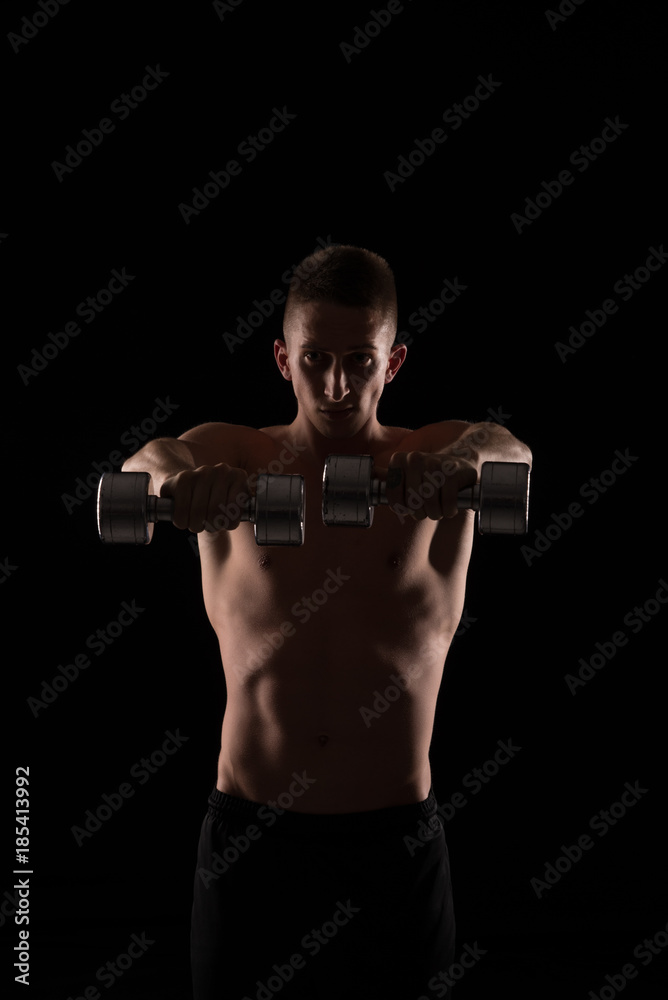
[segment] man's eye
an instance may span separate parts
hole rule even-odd
[[[373,359],[371,355],[363,353],[356,353],[353,357],[356,364],[367,367],[372,363]],[[304,353],[303,357],[311,363],[320,363],[323,359],[321,353],[316,351],[310,351]]]

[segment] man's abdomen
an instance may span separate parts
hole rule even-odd
[[[456,561],[448,575],[436,571],[426,558],[435,523],[404,528],[404,547],[381,534],[364,536],[365,545],[352,545],[356,532],[325,533],[311,551],[257,553],[245,546],[245,536],[235,534],[235,547],[224,562],[203,559],[204,591],[208,614],[219,639],[227,690],[218,781],[219,790],[262,803],[283,794],[294,795],[293,809],[306,812],[360,811],[424,800],[430,791],[428,754],[435,708],[446,655],[463,607],[466,560]],[[298,796],[288,789],[304,771],[312,782]]]
[[[350,646],[347,656],[300,657],[296,663],[287,653],[275,655],[261,676],[256,676],[245,685],[228,684],[228,699],[222,729],[218,789],[257,802],[276,802],[280,807],[302,812],[354,812],[422,801],[427,797],[431,784],[428,752],[433,726],[434,710],[447,649],[437,642],[421,658],[405,659],[395,653],[391,658]]]

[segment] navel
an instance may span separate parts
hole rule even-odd
[[[268,569],[271,565],[271,557],[264,553],[258,557],[258,564],[261,569]]]

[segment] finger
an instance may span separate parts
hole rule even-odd
[[[188,526],[189,496],[189,479],[192,473],[188,470],[166,479],[162,484],[160,491],[160,496],[173,498],[173,507],[172,522],[179,530],[185,530]]]
[[[446,483],[439,492],[439,503],[442,517],[446,519],[450,519],[457,516],[459,512],[456,499],[456,493],[453,492],[453,486],[452,482],[446,481]]]
[[[406,456],[405,483],[405,503],[412,516],[417,520],[424,520],[428,516],[424,492],[422,488],[424,469],[424,463],[420,452],[409,452]]]
[[[219,468],[213,482],[209,500],[209,519],[204,526],[206,531],[233,530],[238,527],[242,516],[247,509],[250,495],[248,482],[245,473],[241,470],[235,472],[226,467],[224,470]]]
[[[457,500],[459,493],[475,484],[477,480],[477,473],[473,466],[464,466],[459,463],[445,463],[443,470],[446,476],[446,482],[441,491],[441,504],[444,518],[453,518],[457,516],[461,509],[458,505]]]
[[[187,526],[193,533],[198,533],[204,530],[205,522],[209,519],[210,498],[213,482],[214,468],[201,468],[195,470],[191,483],[190,501],[187,519]]]
[[[385,495],[390,506],[397,506],[405,510],[406,506],[407,462],[407,453],[399,452],[392,455],[387,469],[381,471],[385,484]]]
[[[437,456],[428,456],[426,461],[423,455],[422,460],[421,479],[419,490],[420,497],[426,513],[426,517],[432,520],[440,520],[444,515],[442,500],[442,488],[444,477],[440,469],[440,464]]]

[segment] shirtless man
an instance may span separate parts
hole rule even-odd
[[[227,423],[205,423],[174,439],[153,440],[124,464],[124,471],[149,471],[155,492],[175,498],[174,525],[198,533],[205,607],[219,641],[227,691],[216,785],[200,835],[192,927],[194,999],[270,997],[401,998],[444,996],[442,973],[454,960],[454,923],[447,849],[432,787],[428,750],[445,659],[463,609],[467,571],[474,534],[474,514],[456,509],[456,493],[476,482],[483,461],[531,462],[530,450],[499,425],[448,420],[413,429],[381,425],[376,414],[383,388],[395,378],[406,357],[406,346],[394,343],[397,327],[396,293],[391,270],[382,258],[359,248],[336,246],[320,250],[299,265],[285,306],[284,339],[274,341],[275,361],[296,396],[297,414],[291,424],[254,428]],[[265,470],[305,477],[305,541],[302,547],[257,548],[250,523],[239,521],[235,501]],[[324,527],[321,515],[322,472],[328,454],[371,454],[379,478],[387,478],[389,506],[376,508],[371,529]],[[442,487],[432,486],[438,470]],[[376,698],[390,688],[388,701]]]

